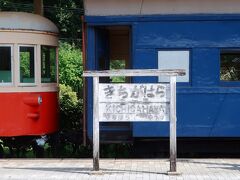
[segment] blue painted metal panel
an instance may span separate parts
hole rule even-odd
[[[222,48],[231,47],[240,47],[240,38],[239,34],[240,30],[240,25],[239,21],[186,21],[177,22],[141,22],[137,24],[137,32],[136,30],[137,35],[136,44],[137,48],[183,48],[206,47],[211,47],[215,48],[218,47]]]
[[[152,69],[157,68],[158,64],[157,55],[157,51],[154,49],[134,49],[134,56],[132,60],[132,68],[135,69]],[[136,77],[131,79],[133,80],[131,81],[136,82],[155,82],[157,81],[157,77]]]
[[[88,22],[98,25],[101,24],[109,25],[123,23],[132,24],[132,68],[138,69],[157,68],[158,64],[157,59],[157,50],[189,49],[191,53],[190,66],[190,76],[191,82],[183,87],[183,83],[178,83],[177,94],[177,114],[178,118],[177,127],[177,132],[179,137],[240,137],[240,133],[239,129],[240,125],[238,107],[240,107],[240,86],[239,82],[227,83],[220,82],[220,51],[223,49],[240,48],[240,15],[213,15],[209,16],[205,15],[183,16],[158,16],[136,17],[89,17]],[[169,135],[169,127],[168,123],[133,123],[133,137],[163,137]],[[157,77],[147,77],[141,78],[132,78],[132,82],[157,82]],[[88,60],[89,67],[95,63],[90,53],[94,53],[92,44],[88,50],[89,55]],[[92,121],[90,116],[92,116],[89,105],[88,122],[88,126],[91,126]],[[88,37],[88,43],[92,43],[92,37]],[[88,102],[91,104],[92,98],[90,93]],[[88,130],[92,131],[91,127]]]
[[[237,120],[238,119],[237,112],[234,107],[231,107],[234,103],[228,104],[228,111],[222,111],[222,104],[227,92],[230,96],[234,91],[238,91],[237,88],[226,87],[222,87],[220,81],[220,49],[240,47],[240,25],[239,21],[228,21],[191,21],[141,22],[135,23],[135,49],[135,58],[140,59],[141,63],[136,65],[135,60],[132,66],[140,68],[158,68],[151,62],[144,62],[141,58],[145,58],[142,54],[152,51],[148,56],[157,60],[156,54],[159,49],[169,50],[178,48],[185,49],[189,49],[191,52],[190,66],[191,70],[190,76],[191,80],[189,87],[185,87],[178,83],[177,107],[178,125],[177,132],[179,137],[198,137],[239,136],[240,134],[237,128],[240,124]],[[133,135],[136,137],[151,137],[168,136],[169,130],[169,126],[164,123],[133,123]],[[240,104],[237,100],[232,99],[236,106]],[[235,126],[228,126],[234,122]],[[142,80],[138,78],[138,83]],[[226,128],[218,128],[222,126]],[[221,117],[218,116],[221,112]],[[220,119],[224,117],[224,120]]]
[[[220,53],[219,49],[215,48],[196,48],[192,50],[191,68],[192,86],[195,87],[215,87],[219,85],[220,73],[220,56],[219,52]]]
[[[215,117],[215,121],[212,127],[210,136],[217,137],[240,137],[240,119],[239,112],[240,98],[240,94],[224,94],[223,99],[222,99],[218,115]]]
[[[221,102],[223,98],[224,94],[210,94],[206,93],[190,94],[184,94],[178,93],[177,104],[178,109],[177,110],[177,119],[178,117],[177,126],[178,126],[177,130],[178,136],[185,137],[209,137],[210,135],[211,129],[214,124],[215,120],[215,119],[218,115],[219,111],[221,108]]]

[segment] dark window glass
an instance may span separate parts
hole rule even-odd
[[[11,65],[11,47],[0,47],[0,83],[7,83],[12,82],[12,78]]]
[[[225,81],[240,81],[240,50],[239,52],[235,52],[233,51],[231,52],[222,52],[221,55],[221,63],[220,76],[220,80]]]
[[[21,47],[20,48],[20,83],[33,83],[35,82],[35,78],[34,57],[34,47],[31,47],[23,46]]]
[[[46,46],[42,46],[41,49],[41,82],[44,83],[49,83],[56,82],[56,48],[54,47]]]

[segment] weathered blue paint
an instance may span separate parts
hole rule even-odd
[[[87,69],[92,70],[97,70],[101,69],[101,70],[109,68],[109,64],[109,60],[108,41],[105,40],[108,38],[108,33],[107,35],[106,30],[99,28],[97,29],[91,26],[89,26],[87,35],[88,35],[87,57]],[[93,129],[93,118],[92,120],[93,112],[93,82],[91,78],[88,78],[88,99],[87,116],[91,118],[88,118],[88,136],[92,138],[93,134],[92,135]],[[105,63],[101,63],[100,61],[103,61],[103,59]]]
[[[137,33],[138,38],[137,38],[135,43],[137,48],[201,48],[205,47],[209,48],[213,48],[220,47],[218,48],[236,47],[240,47],[240,38],[239,33],[240,25],[239,21],[192,21],[184,22],[186,21],[178,22],[141,22],[136,25]]]
[[[90,25],[94,25],[113,24],[131,24],[137,22],[160,22],[167,21],[167,22],[174,21],[172,22],[181,21],[217,21],[236,20],[240,20],[240,14],[193,14],[191,15],[144,15],[140,16],[142,15],[116,16],[85,16],[85,21]]]
[[[110,25],[129,24],[132,28],[132,68],[141,69],[158,68],[157,55],[159,50],[167,50],[186,49],[191,52],[190,65],[190,83],[178,83],[177,90],[177,115],[178,119],[177,126],[177,133],[178,137],[240,137],[240,123],[239,119],[240,95],[240,82],[220,82],[220,51],[226,49],[240,49],[240,15],[172,15],[170,16],[149,16],[141,17],[137,16],[95,17],[87,17],[86,19],[89,24],[98,26],[101,25]],[[133,137],[164,137],[169,135],[169,127],[168,123],[136,123],[132,125]],[[95,52],[94,45],[93,34],[88,33],[88,69],[92,69],[97,57],[93,57]],[[92,132],[92,118],[91,105],[92,101],[91,82],[88,83],[89,93],[88,98],[89,102],[88,115],[88,130]],[[133,82],[157,82],[157,77],[145,77],[141,78],[133,78]],[[90,33],[93,27],[89,27]]]

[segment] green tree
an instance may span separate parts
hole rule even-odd
[[[69,43],[63,42],[61,42],[59,48],[59,75],[60,83],[63,84],[70,86],[75,92],[81,93],[81,91],[83,87],[83,81],[82,77],[83,67],[82,58],[82,54],[81,50],[74,45],[70,45]]]
[[[53,1],[55,0],[52,0],[44,2],[45,8],[44,7],[44,12],[45,16],[54,22],[58,27],[60,31],[61,37],[60,35],[61,40],[68,41],[66,42],[73,43],[80,47],[81,45],[81,15],[83,15],[83,5],[82,0],[61,0]]]
[[[83,107],[83,103],[82,99],[78,99],[76,92],[74,92],[70,86],[62,84],[60,84],[60,91],[59,95],[60,105],[60,120],[61,130],[74,130],[79,131],[81,127],[81,121],[80,121],[82,114]]]
[[[0,11],[18,11],[29,12],[33,12],[33,0],[21,0],[21,3],[19,3],[19,0],[0,0]]]

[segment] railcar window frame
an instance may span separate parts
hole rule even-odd
[[[14,75],[13,72],[14,68],[13,65],[14,67],[14,63],[13,59],[14,61],[13,54],[13,46],[14,48],[13,44],[0,44],[0,47],[10,47],[10,51],[11,55],[10,54],[11,58],[10,56],[11,60],[11,82],[0,82],[0,86],[12,86],[14,82],[13,83],[14,79]]]
[[[235,79],[229,80],[225,80],[221,78],[222,72],[223,71],[222,68],[223,68],[222,65],[222,56],[225,55],[229,54],[230,55],[234,55],[239,54],[239,58],[240,56],[240,49],[220,49],[219,56],[219,77],[220,85],[227,86],[240,86],[240,77],[239,75],[239,79],[233,80]],[[239,67],[240,65],[240,57],[239,59]],[[233,67],[233,66],[234,65],[230,66]],[[240,68],[239,69],[240,71]]]
[[[37,77],[37,70],[38,72],[37,65],[37,45],[23,44],[18,44],[18,71],[19,69],[18,76],[18,85],[21,86],[37,86],[37,81],[36,83]],[[34,49],[34,57],[33,55],[34,59],[34,82],[32,83],[33,82],[27,83],[22,83],[20,77],[21,79],[20,75],[21,71],[20,67],[21,69],[20,53],[20,48],[23,47],[33,47]]]
[[[58,47],[56,46],[44,45],[40,45],[40,75],[41,73],[40,77],[41,76],[40,78],[40,82],[42,86],[48,86],[53,84],[57,84],[58,82]],[[44,47],[49,47],[55,50],[55,81],[53,82],[43,82],[42,79],[43,78],[42,75],[43,75],[42,72],[42,48]],[[50,70],[51,72],[51,69]]]

